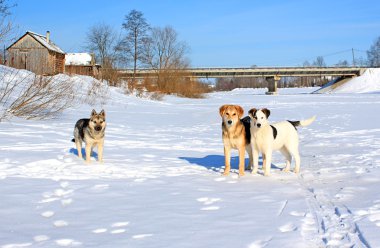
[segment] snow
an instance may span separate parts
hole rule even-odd
[[[65,56],[65,65],[91,65],[92,59],[92,58],[91,54],[87,53],[67,53]]]
[[[39,42],[44,46],[50,50],[53,51],[60,53],[65,54],[65,52],[50,40],[49,42],[47,41],[46,36],[29,31],[26,33],[28,33],[32,36]]]
[[[331,93],[380,93],[380,68],[368,68],[362,75],[358,77],[352,78],[351,80],[344,84],[331,91]]]
[[[153,101],[122,94],[120,89],[107,88],[107,102],[80,103],[64,112],[58,118],[41,121],[28,121],[16,118],[0,123],[0,244],[0,248],[31,247],[246,247],[380,247],[380,188],[380,134],[378,110],[380,106],[380,94],[308,94],[316,88],[281,89],[278,96],[264,95],[265,89],[240,89],[229,92],[210,93],[205,99],[188,99],[169,96],[162,101]],[[218,107],[227,103],[240,104],[245,109],[266,107],[271,110],[270,121],[298,120],[317,115],[317,119],[312,125],[298,129],[300,137],[301,171],[300,175],[282,172],[285,161],[280,153],[274,153],[271,177],[246,173],[244,177],[237,177],[238,158],[236,150],[232,154],[233,173],[226,177],[220,176],[224,165],[223,146],[221,140],[221,123]],[[94,107],[97,111],[104,107],[107,117],[107,126],[103,165],[94,160],[88,165],[77,157],[74,143],[70,142],[75,122],[80,118],[87,118]],[[85,85],[80,94],[86,92],[92,78],[77,76],[74,81],[78,85]]]

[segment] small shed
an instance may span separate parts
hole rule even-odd
[[[48,30],[45,36],[32,32],[28,31],[11,45],[7,49],[7,65],[15,68],[28,70],[40,75],[52,75],[65,72],[65,52],[50,40],[50,33]]]
[[[95,64],[95,58],[94,54],[86,53],[67,53],[65,57],[65,72],[69,74],[73,74],[86,75],[96,77],[98,77],[99,73],[100,65]]]

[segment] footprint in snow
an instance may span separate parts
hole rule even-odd
[[[46,217],[44,218],[49,218],[53,216],[55,213],[52,211],[46,211],[42,213],[41,212],[41,216]]]
[[[82,244],[83,243],[70,239],[58,239],[60,240],[55,240],[55,243],[59,246],[65,247],[74,246],[78,246]]]
[[[219,198],[214,198],[202,197],[197,199],[198,202],[203,203],[206,207],[201,208],[201,210],[206,211],[214,211],[220,209],[220,207],[218,206],[209,206],[217,202],[222,200]]]
[[[107,230],[106,228],[100,228],[92,230],[93,233],[98,234],[104,233],[108,231]]]
[[[35,242],[42,242],[46,241],[50,239],[48,236],[44,235],[36,235],[38,236],[34,236],[33,239]]]
[[[269,242],[272,238],[267,239],[269,240],[257,240],[252,243],[247,247],[249,248],[263,248],[267,246]]]
[[[118,222],[114,223],[110,226],[113,227],[124,227],[130,224],[128,223],[130,222]]]
[[[63,220],[56,220],[58,221],[54,221],[54,223],[53,223],[55,227],[63,227],[68,226],[68,222],[67,222]]]
[[[117,229],[110,232],[112,234],[120,234],[125,232],[127,230],[123,229]]]
[[[137,235],[133,235],[132,238],[135,239],[143,239],[144,238],[153,236],[153,234],[141,234]]]
[[[289,232],[294,231],[298,228],[292,223],[290,222],[286,224],[281,226],[278,228],[280,231],[281,232]]]

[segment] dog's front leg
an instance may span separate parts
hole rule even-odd
[[[225,169],[223,175],[225,175],[225,176],[229,175],[230,171],[230,158],[231,156],[230,149],[231,151],[230,147],[228,147],[224,146],[225,163]]]
[[[272,154],[272,150],[267,150],[263,155],[265,159],[265,168],[263,168],[264,170],[264,176],[270,176],[271,162]]]
[[[244,176],[245,174],[244,169],[245,171],[245,147],[240,147],[239,150],[239,176]]]
[[[256,174],[258,170],[258,165],[259,155],[259,151],[255,148],[253,147],[252,151],[253,155],[253,167],[252,174]]]
[[[102,141],[98,143],[98,160],[99,162],[103,162],[103,149],[104,141]]]
[[[90,163],[90,160],[92,148],[92,144],[88,143],[86,143],[85,151],[86,153],[86,163]]]

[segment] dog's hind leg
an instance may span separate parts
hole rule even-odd
[[[247,170],[252,170],[253,166],[253,160],[252,147],[251,145],[247,145],[246,148],[246,152],[248,153],[249,157],[249,164]]]
[[[298,150],[296,151],[298,152],[293,153],[293,154],[295,161],[295,167],[294,171],[295,173],[299,173],[300,169],[300,156]]]
[[[290,150],[289,148],[289,151],[294,158],[295,162],[295,167],[294,171],[295,173],[299,173],[300,169],[300,157],[298,147],[294,146],[293,148],[292,146]]]
[[[82,141],[78,139],[75,139],[75,142],[78,154],[78,157],[82,159]]]
[[[286,159],[286,165],[284,169],[282,170],[285,172],[289,172],[290,170],[291,161],[292,157],[290,153],[286,147],[284,147],[280,149],[280,151],[284,156]]]
[[[86,163],[90,163],[90,159],[92,150],[92,144],[88,143],[86,143],[85,151],[86,155]]]

